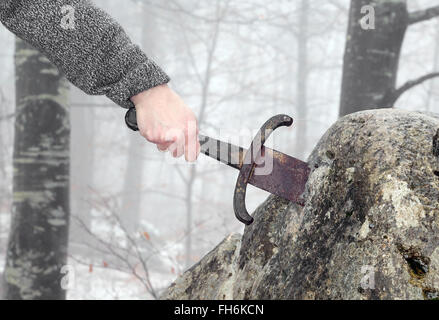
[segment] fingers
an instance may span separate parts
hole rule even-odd
[[[155,144],[159,150],[163,152],[168,151],[176,158],[184,155],[186,160],[191,162],[196,160],[200,152],[200,146],[198,138],[198,130],[196,118],[192,111],[189,109],[175,93],[170,93],[164,89],[167,92],[157,92],[158,96],[154,99],[150,96],[142,98],[136,106],[138,127],[142,136],[148,141]]]
[[[157,149],[162,152],[164,152],[168,151],[169,148],[172,143],[167,143],[163,144],[157,144]]]
[[[175,138],[160,126],[155,126],[151,129],[141,130],[141,135],[148,141],[157,145],[158,149],[162,151],[166,150],[175,140]]]
[[[167,150],[171,153],[172,156],[176,158],[181,157],[184,153],[185,139],[184,130],[179,128],[170,128],[166,130],[165,136],[167,141],[173,141],[169,143],[168,144],[167,142],[168,146]]]
[[[175,128],[167,129],[166,132],[160,140],[161,142],[157,143],[157,148],[161,151],[169,151],[173,157],[178,158],[184,155],[186,161],[191,162],[196,161],[200,152],[200,144],[198,138],[198,129],[197,124],[195,120],[192,120],[187,123],[186,129]]]
[[[199,154],[200,146],[198,138],[198,129],[197,124],[195,120],[192,120],[188,122],[187,128],[185,131],[185,157],[186,161],[191,162],[192,162],[196,161]]]
[[[169,148],[169,150],[174,158],[178,158],[182,156],[184,154],[185,146],[185,136],[183,131],[182,130],[178,130],[180,131],[176,140]]]

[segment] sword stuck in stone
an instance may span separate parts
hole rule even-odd
[[[306,162],[300,160],[275,150],[265,147],[264,144],[273,131],[282,126],[291,126],[293,122],[292,118],[286,115],[276,115],[268,120],[261,128],[254,139],[249,149],[244,148],[199,134],[199,139],[202,153],[212,158],[240,171],[235,188],[234,199],[234,209],[236,218],[244,224],[249,225],[254,221],[246,209],[245,200],[247,184],[250,184],[268,192],[303,206],[304,204],[303,194],[305,190],[305,186],[311,170]],[[126,114],[125,119],[127,126],[134,131],[138,131],[135,108],[130,108]]]

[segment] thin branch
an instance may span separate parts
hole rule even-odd
[[[122,248],[106,241],[94,234],[90,228],[85,224],[83,220],[78,217],[75,217],[84,231],[91,236],[108,250],[108,252],[117,258],[126,265],[126,266],[137,279],[143,284],[149,294],[150,293],[156,300],[158,297],[158,293],[151,282],[148,268],[146,262],[143,258],[139,248],[135,240],[132,238],[122,222],[119,215],[115,212],[106,199],[101,196],[98,192],[90,188],[94,194],[98,197],[103,207],[110,213],[110,217],[113,218],[119,228],[121,229],[125,236],[131,244],[130,249],[135,249],[134,257],[140,260],[145,276],[143,277],[136,272],[136,267],[131,264],[128,258],[133,255],[131,250],[125,250]],[[118,252],[119,250],[129,255],[127,256],[123,256]],[[157,252],[159,251],[153,247],[151,248]],[[90,204],[95,205],[91,201]]]
[[[415,11],[410,13],[409,16],[409,25],[428,20],[433,18],[439,16],[439,6],[435,6],[430,8],[422,10]]]
[[[109,243],[105,241],[93,233],[88,227],[81,219],[77,218],[78,222],[85,232],[92,237],[99,243],[105,247],[108,251],[112,255],[119,259],[119,261],[125,264],[127,268],[131,273],[133,275],[143,284],[147,291],[149,293],[155,298],[157,299],[157,295],[154,289],[150,284],[149,280],[142,277],[136,272],[135,267],[130,263],[128,259],[120,254],[113,248],[114,244]]]
[[[327,2],[334,7],[339,10],[346,14],[348,14],[349,10],[349,8],[347,6],[339,4],[338,1],[330,0],[327,1]]]
[[[399,98],[402,95],[407,91],[418,85],[419,85],[428,80],[437,77],[439,77],[439,72],[434,72],[429,74],[428,74],[413,80],[408,81],[403,85],[397,89],[393,91],[384,98],[384,103],[385,101],[386,106],[390,107],[394,105],[394,104]]]
[[[174,168],[177,172],[178,174],[185,184],[187,184],[188,180],[181,170],[178,166],[174,166]]]
[[[12,114],[3,115],[5,116],[0,116],[0,121],[8,120],[11,119],[15,117],[15,113],[10,113]]]

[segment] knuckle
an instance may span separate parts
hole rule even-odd
[[[148,134],[148,131],[144,129],[141,129],[140,132],[141,136],[144,136],[142,137],[147,138]]]
[[[144,136],[148,141],[153,142],[154,140],[154,132],[150,130],[146,130]]]

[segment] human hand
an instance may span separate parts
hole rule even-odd
[[[164,84],[145,91],[131,98],[136,108],[137,124],[141,135],[146,138],[149,142],[156,144],[160,151],[170,151],[173,157],[181,157],[184,153],[186,161],[192,162],[196,160],[200,152],[200,144],[198,138],[198,132],[197,119],[192,111],[174,91]]]

